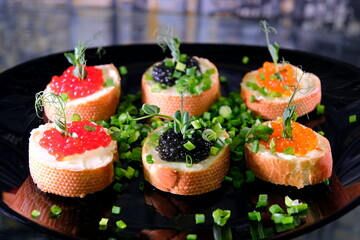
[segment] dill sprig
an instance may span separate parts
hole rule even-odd
[[[65,110],[68,97],[66,94],[58,95],[51,92],[47,92],[41,91],[42,92],[38,92],[35,96],[35,106],[36,114],[39,118],[43,118],[42,117],[39,113],[43,111],[45,103],[46,104],[50,106],[48,107],[54,108],[57,119],[55,121],[54,119],[55,127],[61,134],[65,136],[69,136],[67,126]]]
[[[180,59],[180,42],[178,38],[175,38],[173,37],[174,33],[173,29],[171,25],[169,25],[167,29],[164,28],[159,30],[157,41],[158,44],[162,49],[165,52],[166,49],[169,48],[171,52],[172,57],[174,62],[178,62]]]
[[[74,52],[75,53],[64,53],[64,55],[67,59],[71,65],[72,64],[75,67],[72,74],[76,77],[77,77],[81,80],[83,80],[86,78],[87,74],[86,70],[85,69],[86,64],[85,53],[86,50],[88,45],[88,42],[81,42],[75,47]]]

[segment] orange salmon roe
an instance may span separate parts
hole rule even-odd
[[[61,160],[65,157],[75,154],[81,154],[88,150],[96,149],[101,146],[106,148],[110,143],[112,139],[111,138],[103,127],[87,120],[81,120],[83,121],[68,123],[67,125],[69,133],[76,133],[78,137],[67,136],[63,136],[59,131],[54,128],[45,131],[43,136],[39,144],[48,151],[51,155],[55,156],[57,160]]]
[[[301,156],[305,155],[309,151],[311,151],[317,148],[318,143],[318,139],[314,132],[310,129],[296,122],[292,123],[293,130],[292,131],[293,136],[292,139],[284,138],[282,137],[283,125],[281,119],[275,122],[271,122],[271,127],[274,131],[267,142],[260,141],[261,144],[265,145],[267,149],[270,149],[270,143],[271,139],[275,139],[275,151],[280,153],[284,153],[284,150],[289,147],[294,148],[295,154]]]
[[[85,66],[85,71],[86,69],[87,74],[86,78],[82,80],[79,78],[72,75],[75,66],[72,66],[65,70],[61,76],[53,76],[52,81],[51,79],[50,85],[52,92],[58,95],[65,93],[68,95],[69,99],[74,99],[88,96],[101,89],[104,83],[104,80],[102,76],[102,70],[91,66]]]
[[[275,64],[273,63],[268,62],[264,62],[263,67],[259,69],[258,68],[258,73],[256,77],[257,83],[260,87],[265,87],[268,91],[273,92],[278,92],[283,94],[286,96],[290,96],[294,90],[290,87],[291,88],[287,88],[286,86],[292,86],[296,84],[297,80],[295,76],[294,71],[290,64],[286,64],[282,66],[278,65],[279,70],[283,80],[279,80],[278,78],[274,77],[272,77],[276,72]]]

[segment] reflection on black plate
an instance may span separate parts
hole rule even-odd
[[[173,195],[159,191],[146,184],[143,192],[138,187],[139,180],[134,181],[120,194],[116,194],[110,189],[79,199],[65,198],[44,193],[37,189],[29,176],[27,150],[30,131],[42,122],[35,117],[34,104],[34,96],[37,91],[43,90],[53,75],[59,75],[69,66],[62,53],[37,59],[17,66],[0,74],[0,176],[0,189],[2,196],[0,203],[0,209],[8,215],[35,228],[55,236],[85,239],[106,239],[110,237],[150,239],[166,239],[171,238],[186,239],[187,233],[196,233],[200,239],[211,239],[221,232],[232,232],[233,239],[251,239],[251,230],[265,227],[249,223],[247,213],[254,209],[258,194],[267,192],[271,203],[281,203],[286,195],[294,199],[300,199],[309,204],[309,213],[302,221],[301,226],[293,230],[274,234],[274,239],[295,237],[321,226],[339,217],[357,206],[360,201],[360,123],[349,123],[348,119],[349,115],[357,114],[360,118],[360,69],[340,62],[310,54],[294,51],[281,50],[280,55],[293,64],[302,66],[303,70],[317,74],[322,82],[323,103],[327,109],[325,115],[320,117],[312,112],[308,118],[302,117],[300,121],[316,130],[324,131],[331,144],[334,162],[334,168],[329,187],[323,184],[307,187],[301,190],[290,187],[278,186],[260,181],[247,184],[238,191],[225,183],[219,190],[204,195],[191,197]],[[209,45],[183,44],[182,51],[192,55],[206,57],[216,64],[220,73],[229,79],[228,83],[222,86],[222,94],[239,90],[239,83],[246,72],[259,68],[263,62],[271,58],[265,48],[257,47],[225,45]],[[139,92],[141,75],[146,68],[164,58],[158,46],[151,45],[108,46],[105,56],[99,59],[94,48],[87,52],[88,65],[113,63],[117,66],[126,65],[129,73],[122,83],[123,94]],[[232,214],[227,227],[220,229],[214,226],[211,214],[216,208],[230,209]],[[50,206],[55,204],[62,208],[63,212],[60,219],[48,219]],[[195,225],[194,213],[203,213],[207,216],[203,225]],[[122,219],[129,226],[123,231],[116,231],[115,221]],[[99,230],[99,222],[102,217],[110,218],[107,230]],[[38,221],[31,218],[30,213],[34,208],[43,212]],[[122,206],[121,215],[111,214],[112,205]],[[241,60],[244,55],[250,58],[249,64],[243,64]]]

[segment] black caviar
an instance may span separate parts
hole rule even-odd
[[[164,84],[168,86],[172,86],[175,85],[176,80],[180,79],[178,78],[173,76],[173,74],[175,70],[176,63],[172,66],[166,66],[164,60],[162,63],[158,65],[153,67],[152,74],[154,81]],[[184,62],[182,61],[186,66],[187,69],[194,67],[196,67],[196,71],[200,73],[200,69],[199,62],[195,59],[191,57],[187,57]],[[182,74],[185,74],[185,71],[183,71]]]
[[[207,158],[210,154],[210,149],[213,144],[212,142],[207,141],[202,138],[201,133],[194,133],[191,139],[187,138],[183,140],[183,135],[180,133],[175,133],[173,127],[162,134],[159,138],[159,143],[156,149],[159,153],[160,158],[165,161],[178,162],[186,162],[186,155],[190,155],[192,158],[192,163],[198,163]],[[194,145],[195,145],[195,149],[191,150],[187,150],[183,145],[189,141]]]

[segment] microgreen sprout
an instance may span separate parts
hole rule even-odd
[[[43,118],[40,116],[40,112],[42,112],[46,103],[50,106],[48,107],[54,108],[56,117],[57,119],[53,121],[55,122],[55,127],[61,134],[65,136],[69,136],[66,119],[65,109],[67,100],[67,96],[66,94],[62,94],[61,96],[50,92],[46,92],[42,91],[35,95],[35,107],[36,113],[39,118]]]
[[[155,117],[155,116],[165,118],[173,121],[174,123],[174,132],[177,133],[181,132],[181,135],[182,133],[184,140],[187,136],[194,129],[189,129],[189,128],[191,124],[191,119],[188,111],[183,112],[179,110],[174,113],[174,117],[169,116],[160,114],[160,108],[154,105],[144,104],[143,103],[142,109],[144,113],[148,115],[134,119],[132,120],[141,120],[143,119]]]
[[[169,25],[168,28],[161,29],[159,30],[159,34],[157,38],[157,42],[164,52],[168,48],[170,49],[174,62],[178,62],[180,59],[180,51],[179,46],[180,48],[180,42],[178,38],[175,38],[173,37],[174,33],[173,29],[171,25]]]
[[[85,56],[85,52],[88,45],[88,42],[81,42],[75,47],[74,52],[75,53],[64,53],[65,58],[66,57],[70,64],[71,64],[75,67],[72,74],[76,77],[77,77],[81,80],[83,80],[86,78],[87,74],[86,70],[85,69],[86,63]]]
[[[265,34],[267,46],[273,61],[275,65],[276,73],[280,80],[281,76],[279,73],[279,69],[277,65],[279,58],[278,51],[279,53],[279,46],[276,42],[273,44],[270,43],[269,36],[270,33],[277,33],[276,29],[273,27],[269,26],[266,20],[262,20],[261,22],[260,20],[261,29]]]

